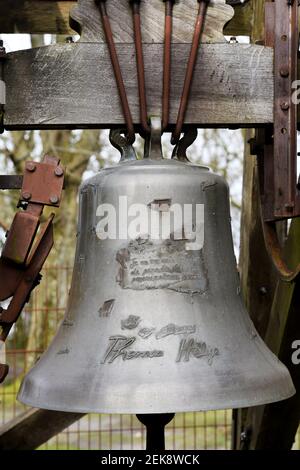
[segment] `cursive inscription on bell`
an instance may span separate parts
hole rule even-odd
[[[195,333],[196,331],[196,325],[187,325],[179,326],[172,323],[170,323],[159,330],[156,334],[156,339],[160,339],[172,335],[188,334]]]
[[[206,358],[209,365],[212,365],[214,357],[219,355],[219,350],[216,348],[208,346],[205,342],[201,341],[197,341],[193,338],[189,338],[185,339],[182,339],[180,343],[178,352],[176,362],[188,362],[192,356],[197,359]]]
[[[110,364],[115,361],[118,357],[122,357],[123,361],[128,360],[140,358],[151,358],[160,357],[164,356],[164,352],[160,350],[142,351],[136,351],[129,349],[136,340],[136,337],[127,337],[120,335],[116,335],[109,338],[110,343],[102,361],[102,363],[106,363]]]
[[[138,326],[141,321],[141,318],[138,316],[133,315],[129,315],[125,320],[121,320],[121,329],[130,329],[128,330],[134,329]]]
[[[150,337],[153,333],[155,330],[155,328],[150,328],[144,327],[139,330],[138,334],[142,339],[146,339]]]

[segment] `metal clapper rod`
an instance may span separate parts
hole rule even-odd
[[[165,426],[170,422],[171,422],[175,415],[173,412],[168,414],[138,414],[137,417],[140,422],[146,426],[146,450],[153,451],[161,451],[165,450]]]

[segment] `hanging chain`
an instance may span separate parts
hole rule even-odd
[[[114,41],[109,18],[107,13],[106,6],[106,0],[94,0],[99,9],[101,15],[102,23],[108,47],[110,55],[111,61],[115,76],[117,86],[119,93],[122,108],[127,128],[127,140],[129,144],[134,143],[135,139],[135,134],[133,122],[128,102],[126,91],[118,58]]]
[[[177,118],[176,126],[174,131],[172,135],[171,142],[174,146],[177,144],[180,138],[181,133],[185,117],[191,88],[194,71],[200,43],[204,27],[205,20],[208,6],[210,0],[197,0],[199,4],[199,8],[197,16],[194,34],[189,58],[183,89],[180,105]]]

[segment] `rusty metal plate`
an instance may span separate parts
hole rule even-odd
[[[7,239],[2,252],[2,257],[15,263],[20,264],[24,264],[26,261],[39,225],[39,217],[31,214],[25,211],[26,212],[18,212],[15,216],[12,224],[8,233]]]
[[[27,162],[23,180],[23,184],[21,194],[21,200],[28,202],[41,204],[58,207],[60,202],[64,179],[64,171],[62,167],[51,164],[31,162]]]

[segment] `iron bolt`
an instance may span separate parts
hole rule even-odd
[[[28,200],[30,200],[32,196],[32,194],[28,192],[23,192],[22,194],[22,198],[27,201]]]
[[[58,166],[59,167],[55,168],[55,175],[59,177],[61,177],[63,174],[64,173],[62,168]]]
[[[289,107],[290,107],[288,102],[282,102],[281,105],[281,109],[285,111],[289,109]]]
[[[26,170],[30,172],[34,172],[36,169],[36,165],[32,162],[28,162],[26,165]]]
[[[59,199],[57,195],[51,195],[49,201],[50,199],[51,204],[57,204],[59,201]]]
[[[288,204],[284,204],[286,205],[284,206],[287,211],[291,212],[294,208],[294,204],[292,203],[286,203]]]
[[[288,76],[289,78],[289,70],[288,66],[284,66],[280,69],[280,73],[281,77],[287,78]]]

